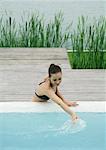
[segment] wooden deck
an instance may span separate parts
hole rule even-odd
[[[51,63],[53,63],[57,64],[61,66],[63,71],[63,80],[60,86],[60,89],[66,99],[72,100],[89,101],[105,101],[106,99],[106,71],[104,70],[75,70],[71,69],[71,68],[68,61],[67,53],[66,49],[58,48],[0,48],[0,101],[31,101],[31,99],[34,93],[34,91],[39,82],[42,80],[45,75],[47,75],[48,68]]]

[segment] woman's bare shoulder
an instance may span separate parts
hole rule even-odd
[[[49,81],[46,81],[44,82],[38,86],[37,90],[40,91],[41,91],[42,94],[46,94],[44,93],[47,92],[51,89]]]

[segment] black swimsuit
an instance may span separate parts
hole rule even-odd
[[[40,98],[41,99],[46,100],[46,101],[50,99],[48,96],[44,95],[40,96],[35,92],[36,96]]]
[[[47,100],[46,101],[50,99],[48,96],[44,95],[41,96],[39,95],[35,92],[35,95],[41,99],[43,100]],[[39,85],[45,82],[46,81],[42,82],[39,84]],[[56,90],[55,94],[57,94],[57,87]]]

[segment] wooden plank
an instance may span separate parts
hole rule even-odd
[[[40,50],[38,48],[37,51],[34,49],[18,49],[18,57],[22,53],[23,53],[23,57],[26,50],[28,55],[29,51],[32,53],[32,52],[36,53],[36,56],[34,53],[34,58],[33,60],[31,56],[29,57],[27,56],[27,60],[25,60],[26,55],[19,60],[20,59],[14,59],[13,61],[11,57],[7,57],[10,59],[8,60],[4,58],[3,60],[4,54],[2,56],[1,53],[4,53],[4,51],[7,56],[11,50],[11,54],[14,55],[17,50],[17,48],[15,49],[10,49],[6,48],[6,52],[5,49],[0,49],[0,97],[0,101],[31,101],[31,97],[33,96],[35,89],[38,84],[48,72],[48,68],[50,64],[50,63],[54,63],[58,64],[62,67],[63,73],[63,77],[62,82],[60,86],[61,91],[66,99],[72,100],[91,101],[105,101],[106,99],[106,92],[105,94],[106,88],[106,72],[105,70],[97,69],[76,70],[71,69],[67,58],[67,54],[65,49],[49,49],[53,55],[54,59],[47,59],[48,55],[48,51],[45,52],[47,53],[43,53],[44,49],[40,49],[45,58],[41,57],[41,59],[37,59],[37,53],[36,52]],[[59,59],[55,57],[54,57],[59,51],[62,53],[60,58]]]
[[[49,60],[53,59],[54,60],[58,60],[67,59],[67,53],[66,53],[62,51],[66,51],[66,49],[58,48],[59,49],[55,48],[44,48],[46,49],[42,48],[31,48],[33,49],[29,48],[15,48],[17,49],[12,48],[8,49],[2,48],[0,50],[0,60],[5,60],[5,59],[9,60],[13,59],[11,60],[28,60],[26,59],[31,60],[29,59],[34,60],[34,59],[37,60]]]

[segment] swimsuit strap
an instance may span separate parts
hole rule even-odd
[[[43,81],[38,84],[40,85],[46,81]]]

